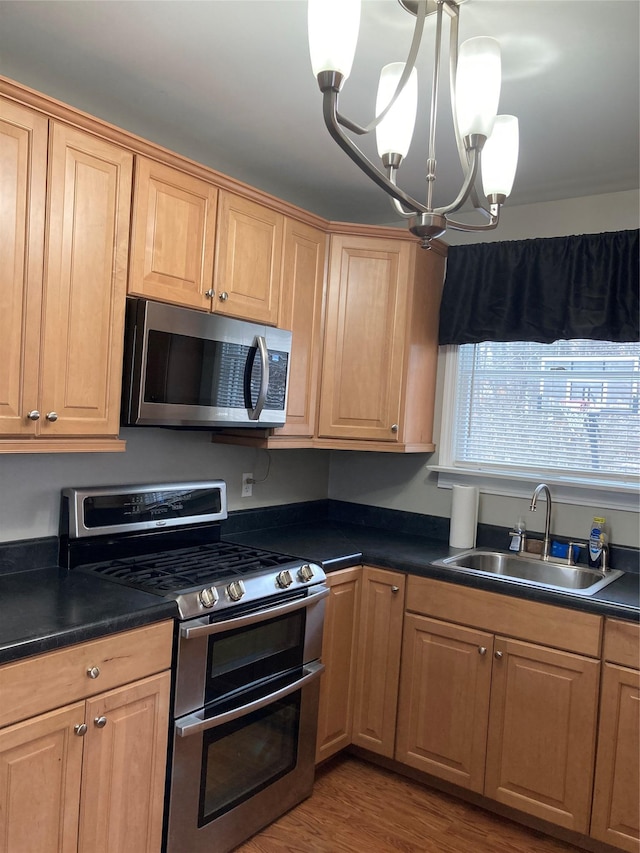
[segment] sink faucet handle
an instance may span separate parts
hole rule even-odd
[[[567,555],[567,565],[571,566],[574,565],[574,545],[580,549],[588,547],[588,543],[582,541],[578,541],[570,540],[568,544]]]

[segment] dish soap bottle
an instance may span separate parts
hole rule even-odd
[[[594,517],[592,523],[589,537],[588,552],[588,564],[590,568],[602,569],[603,550],[605,546],[605,517]]]
[[[511,542],[509,546],[509,550],[519,553],[524,553],[526,549],[526,526],[523,518],[519,517],[516,526],[508,533],[511,537]]]

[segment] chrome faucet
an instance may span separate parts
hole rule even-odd
[[[546,484],[542,483],[536,487],[530,502],[530,511],[535,512],[538,497],[543,490],[545,492],[546,502],[546,511],[544,537],[541,560],[549,560],[550,542],[550,528],[552,501],[549,488]]]

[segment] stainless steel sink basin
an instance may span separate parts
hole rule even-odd
[[[621,571],[609,570],[605,573],[579,566],[569,566],[565,563],[550,561],[544,561],[534,555],[517,555],[512,553],[486,550],[476,548],[441,560],[433,561],[434,566],[448,567],[457,571],[479,575],[485,575],[537,587],[573,594],[589,596],[600,590],[622,575]]]

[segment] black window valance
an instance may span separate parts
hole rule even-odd
[[[476,244],[450,247],[440,315],[439,344],[478,343],[484,341],[529,341],[551,343],[557,340],[585,339],[621,342],[640,341],[639,262],[639,230],[596,234]]]

